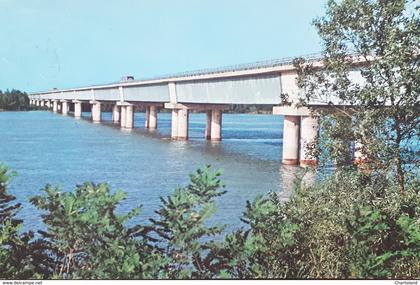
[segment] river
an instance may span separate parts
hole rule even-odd
[[[76,119],[71,116],[64,116],[45,111],[34,111],[30,112],[0,112],[0,160],[17,173],[10,183],[10,190],[24,206],[18,215],[25,220],[25,227],[34,230],[42,226],[39,212],[28,201],[29,197],[40,193],[45,184],[59,185],[63,191],[72,191],[76,185],[85,181],[108,182],[113,190],[121,189],[127,192],[128,196],[118,211],[125,211],[137,205],[143,205],[141,213],[135,222],[143,222],[153,215],[160,203],[159,197],[168,195],[178,186],[188,183],[188,174],[200,167],[210,163],[214,169],[223,169],[222,179],[226,186],[227,193],[217,199],[217,212],[211,221],[220,224],[225,224],[230,228],[236,228],[241,226],[240,218],[248,200],[253,200],[257,195],[275,191],[285,199],[289,196],[293,179],[298,167],[281,166],[282,137],[283,117],[270,115],[224,114],[222,131],[223,141],[217,143],[204,140],[205,114],[190,114],[190,140],[186,142],[169,140],[171,113],[159,113],[158,129],[153,132],[144,129],[144,113],[135,113],[135,129],[130,132],[121,130],[111,123],[111,113],[103,113],[103,124],[94,124],[88,120],[89,114],[84,112],[85,119]]]

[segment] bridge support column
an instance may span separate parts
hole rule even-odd
[[[128,129],[132,129],[134,126],[134,106],[130,104],[125,107],[126,111],[125,114],[126,112],[125,124],[125,128]]]
[[[206,139],[217,141],[221,141],[221,134],[222,112],[224,110],[228,110],[230,105],[222,104],[203,104],[181,103],[165,103],[164,107],[168,109],[172,109],[172,126],[171,135],[172,139],[184,140],[188,140],[189,110],[202,111],[206,112],[206,126],[205,135]]]
[[[49,110],[51,107],[51,101],[49,100],[47,100],[46,105]]]
[[[122,105],[121,106],[121,111],[120,126],[121,128],[125,128],[126,122],[126,106]]]
[[[121,110],[120,115],[120,125],[122,129],[130,129],[134,128],[134,105],[126,102],[118,102],[117,105],[120,106]]]
[[[117,123],[116,124],[120,122],[120,108],[116,103],[113,107],[112,117],[113,123]]]
[[[300,127],[300,116],[290,116],[286,115],[284,116],[283,135],[283,148],[282,163],[286,165],[295,165],[299,164],[299,149]]]
[[[43,107],[44,107],[45,103],[45,101],[43,100],[40,101],[40,106]]]
[[[208,110],[207,112],[206,110],[206,123],[205,136],[206,140],[210,140],[211,138],[211,131],[212,115],[212,111]]]
[[[100,123],[101,119],[101,103],[97,101],[93,101],[89,102],[92,104],[91,110],[91,114],[92,120],[94,123]]]
[[[315,141],[318,135],[318,131],[319,127],[318,122],[318,118],[310,116],[301,116],[301,127],[300,150],[300,166],[305,167],[309,166],[313,166],[317,164],[316,158],[312,156],[310,152],[312,145]]]
[[[149,111],[149,129],[156,129],[157,127],[157,117],[158,111],[156,106],[150,106]]]
[[[58,101],[57,100],[53,100],[53,112],[56,113],[58,112]]]
[[[82,102],[76,100],[72,102],[74,102],[74,117],[77,118],[81,118],[82,114]]]
[[[222,113],[220,109],[213,109],[211,115],[211,140],[214,141],[220,141],[221,139],[221,135],[222,117]]]
[[[62,101],[62,114],[64,115],[68,115],[69,105],[68,106],[68,101]]]
[[[177,138],[179,140],[188,140],[188,136],[189,118],[189,110],[187,109],[179,109],[178,112],[178,119]]]
[[[150,106],[146,106],[145,109],[145,128],[149,128],[150,118]]]
[[[172,113],[171,128],[171,138],[175,140],[177,139],[178,135],[178,110],[176,109],[172,109]]]

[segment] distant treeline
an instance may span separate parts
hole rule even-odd
[[[30,108],[29,100],[28,95],[24,92],[22,92],[19,90],[12,89],[11,91],[7,90],[3,92],[3,91],[0,90],[0,110],[19,111],[25,110],[29,110]]]
[[[271,113],[272,111],[272,105],[248,105],[232,104],[230,109],[229,112],[232,113]]]

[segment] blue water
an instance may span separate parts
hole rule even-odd
[[[167,113],[159,113],[158,128],[155,132],[144,129],[144,113],[135,113],[135,128],[132,132],[121,130],[111,122],[111,113],[103,113],[103,123],[95,124],[88,121],[89,113],[82,114],[86,119],[77,120],[71,116],[64,116],[45,111],[33,112],[0,112],[0,159],[11,169],[17,171],[18,175],[11,181],[10,190],[23,204],[23,209],[19,214],[25,221],[25,227],[31,229],[42,227],[40,212],[28,202],[29,197],[40,193],[45,184],[59,185],[65,191],[72,191],[75,185],[85,181],[108,182],[113,190],[122,189],[128,193],[128,197],[123,203],[119,210],[126,211],[134,206],[143,205],[141,214],[135,222],[143,222],[153,215],[160,203],[158,197],[168,195],[179,185],[185,185],[188,181],[188,174],[207,163],[224,170],[222,178],[229,192],[217,200],[218,210],[212,221],[221,224],[225,224],[230,228],[241,226],[240,219],[247,200],[252,200],[259,194],[275,191],[286,199],[289,195],[293,178],[298,168],[281,166],[282,128],[284,119],[280,116],[263,115],[223,114],[222,141],[217,143],[204,140],[205,114],[190,114],[189,142],[170,141],[170,125],[171,115]]]

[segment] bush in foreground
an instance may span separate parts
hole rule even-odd
[[[223,226],[211,224],[208,220],[215,211],[215,199],[225,193],[219,177],[221,172],[213,172],[207,167],[192,174],[190,184],[185,187],[179,187],[169,196],[161,199],[161,206],[156,212],[157,216],[146,223],[128,227],[127,223],[139,213],[140,207],[134,209],[125,214],[118,214],[115,210],[126,197],[123,191],[112,193],[106,184],[85,183],[78,186],[74,192],[63,192],[48,185],[44,189],[44,194],[33,197],[30,202],[44,211],[43,220],[47,227],[47,231],[39,231],[37,238],[31,233],[21,233],[22,222],[14,217],[20,204],[13,204],[13,197],[6,191],[8,172],[1,166],[1,176],[0,273],[2,278],[119,279],[252,278],[420,278],[420,249],[419,180],[412,180],[402,195],[397,185],[382,176],[367,175],[357,170],[339,171],[308,188],[297,180],[295,192],[289,201],[282,203],[275,192],[248,203],[243,217],[244,227],[221,237]]]

